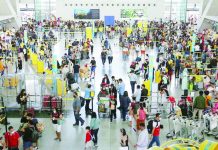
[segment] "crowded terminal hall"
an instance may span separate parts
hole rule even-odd
[[[0,150],[218,150],[218,10],[218,0],[113,0],[109,1],[101,0],[0,0],[0,146]]]

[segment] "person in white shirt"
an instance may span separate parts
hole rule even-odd
[[[149,143],[149,138],[147,128],[146,130],[145,125],[146,124],[142,123],[140,125],[140,131],[139,136],[137,142],[137,144],[133,146],[138,150],[147,150],[148,144],[149,144],[148,141]]]
[[[140,85],[137,85],[137,88],[134,94],[132,95],[136,98],[136,102],[140,102],[141,96],[141,90]]]
[[[132,95],[135,91],[135,85],[137,81],[137,77],[135,73],[133,72],[135,71],[131,71],[129,75],[131,88],[132,92]]]

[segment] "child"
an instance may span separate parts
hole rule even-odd
[[[58,136],[58,140],[61,141],[61,131],[62,125],[64,121],[63,115],[62,112],[59,116],[59,118],[57,124],[57,130]]]
[[[90,126],[87,126],[86,128],[86,132],[85,145],[85,150],[91,150],[92,148],[92,137],[90,129]]]

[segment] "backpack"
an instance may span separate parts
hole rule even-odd
[[[20,104],[21,103],[20,96],[19,94],[16,98],[17,103]]]
[[[139,109],[139,120],[145,120],[146,118],[146,114],[144,110],[145,109]]]
[[[82,97],[80,97],[81,105],[82,108],[85,104],[85,99]]]
[[[31,132],[32,130],[31,138],[33,142],[35,142],[39,139],[40,135],[40,133],[34,128],[30,128]]]
[[[158,126],[158,122],[154,120],[150,120],[148,123],[147,128],[149,134],[152,134],[153,128],[153,122],[155,121],[157,123],[156,128]]]

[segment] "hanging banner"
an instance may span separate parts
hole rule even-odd
[[[86,39],[92,39],[92,27],[86,27]]]
[[[104,21],[106,26],[114,26],[115,22],[115,17],[113,16],[105,16]]]

